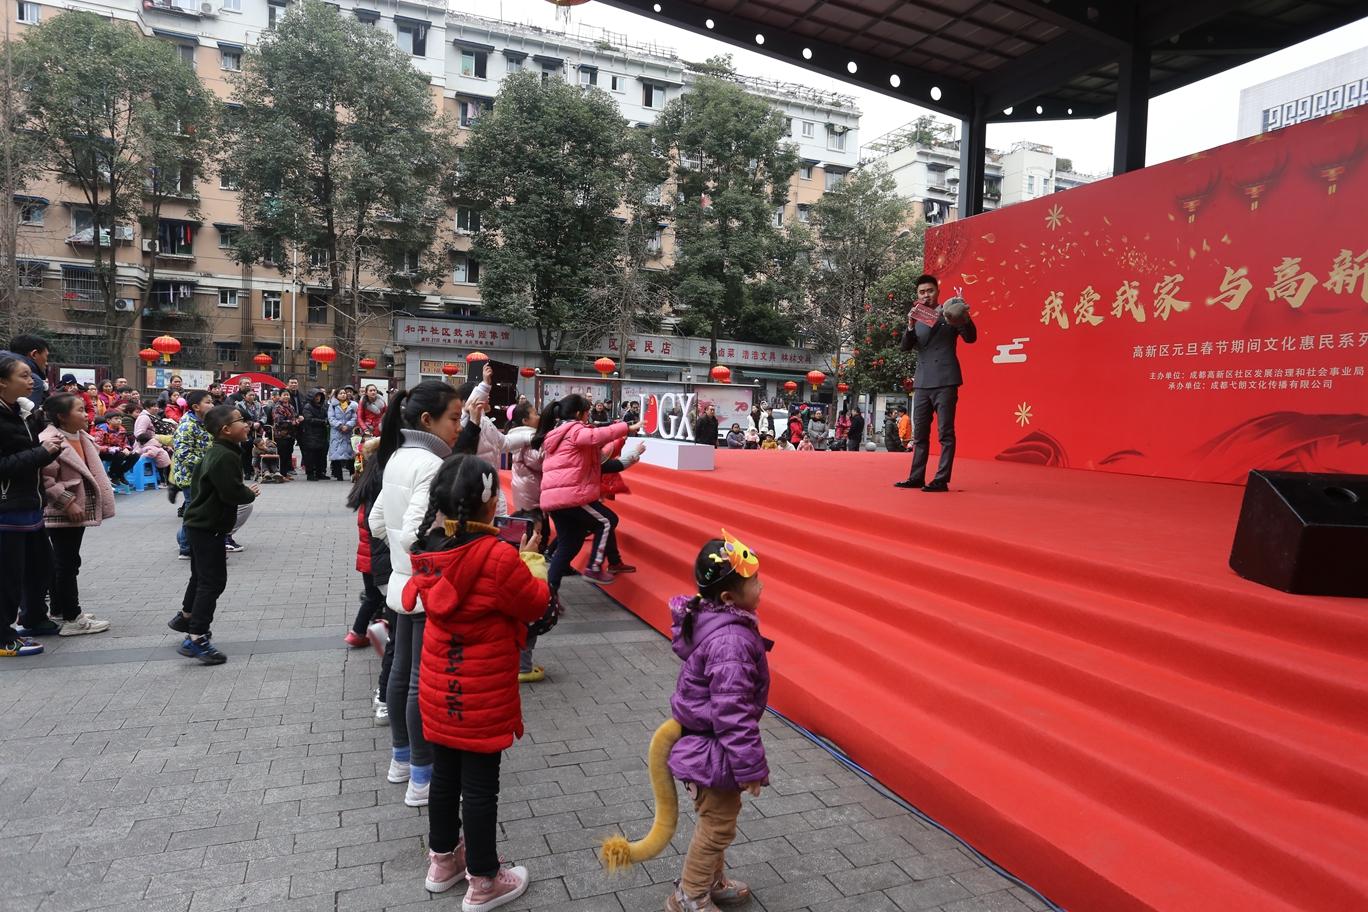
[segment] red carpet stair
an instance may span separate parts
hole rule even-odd
[[[1186,568],[1170,577],[1108,556],[1126,549],[1127,526],[1145,517],[1116,518],[1116,542],[1098,541],[1090,554],[1051,547],[1051,528],[1070,524],[1070,512],[1102,509],[1098,504],[1040,511],[1037,537],[1012,536],[987,510],[980,527],[951,527],[923,514],[928,495],[888,488],[888,462],[837,454],[767,454],[744,468],[728,453],[719,473],[678,473],[642,466],[628,477],[635,492],[614,504],[622,516],[621,549],[642,572],[619,578],[609,592],[663,631],[668,596],[687,590],[693,554],[723,526],[760,552],[765,591],[761,612],[766,631],[776,641],[774,706],[839,745],[889,786],[1063,906],[1075,910],[1192,912],[1368,909],[1368,709],[1368,613],[1345,601],[1293,599],[1249,586],[1219,569],[1199,580]],[[1182,483],[1125,479],[1153,484],[1161,496]],[[977,504],[965,494],[951,494],[970,512]],[[845,497],[839,491],[858,485],[867,493]]]

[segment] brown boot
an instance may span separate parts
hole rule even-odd
[[[738,906],[749,902],[752,897],[750,889],[744,882],[729,880],[723,875],[713,886],[710,892],[710,899],[716,906]]]
[[[706,895],[697,899],[687,898],[676,881],[675,889],[667,898],[665,906],[666,912],[720,912],[710,897]]]

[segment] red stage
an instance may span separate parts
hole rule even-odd
[[[620,578],[607,591],[660,630],[668,628],[666,598],[691,589],[691,564],[699,544],[724,526],[760,553],[766,590],[761,611],[765,632],[775,638],[773,706],[832,740],[886,784],[1056,902],[1078,912],[1368,909],[1368,606],[1363,601],[1289,596],[1236,578],[1226,565],[1242,487],[960,459],[951,495],[893,489],[906,470],[908,455],[720,451],[715,473],[684,473],[638,465],[626,476],[635,493],[619,499],[622,550],[641,572]]]

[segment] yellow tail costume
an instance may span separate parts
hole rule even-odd
[[[677,828],[679,809],[677,789],[668,766],[668,759],[672,748],[682,735],[682,728],[676,720],[670,719],[659,726],[652,737],[648,751],[648,761],[655,803],[655,814],[652,827],[645,837],[632,843],[623,836],[611,836],[602,843],[601,860],[608,871],[621,871],[632,864],[643,862],[659,855],[669,843]]]

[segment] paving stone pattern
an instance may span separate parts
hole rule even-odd
[[[459,909],[461,888],[435,898],[424,890],[426,811],[403,806],[403,786],[385,783],[389,729],[375,726],[369,701],[380,663],[370,650],[347,651],[339,641],[357,606],[354,521],[342,504],[344,484],[300,482],[267,488],[239,539],[248,550],[229,556],[229,582],[213,629],[230,662],[205,668],[173,653],[178,638],[165,627],[188,577],[188,563],[175,560],[175,515],[161,492],[120,496],[115,518],[87,535],[81,576],[84,607],[114,622],[109,634],[48,640],[44,657],[0,660],[0,869],[3,912],[270,910],[274,912]],[[587,583],[567,581],[568,616],[537,651],[549,678],[522,691],[527,734],[503,759],[500,854],[529,867],[533,885],[509,910],[553,908],[562,912],[661,910],[688,843],[693,820],[687,813],[667,855],[614,877],[601,872],[594,847],[618,828],[635,838],[648,830],[652,808],[644,754],[650,733],[664,719],[678,664],[664,640]],[[764,731],[774,784],[757,800],[747,798],[729,865],[755,889],[757,912],[860,910],[864,912],[1026,912],[1044,904],[968,856],[953,840],[905,813],[788,726],[767,718]]]

